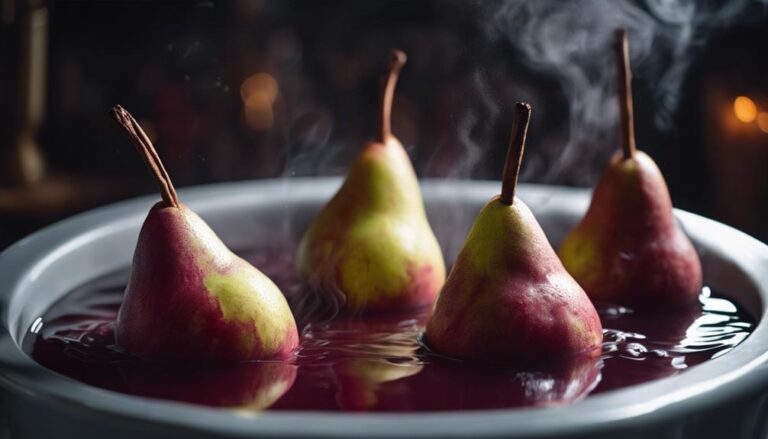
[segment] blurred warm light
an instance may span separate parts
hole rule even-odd
[[[247,78],[241,85],[240,93],[244,106],[243,111],[244,119],[247,126],[253,130],[258,131],[266,130],[272,127],[274,119],[273,105],[278,97],[278,84],[275,78],[266,73],[257,73]]]
[[[733,104],[734,112],[738,120],[745,123],[749,123],[755,121],[757,114],[757,107],[753,100],[744,96],[740,96],[735,99]]]
[[[251,96],[256,93],[262,94],[269,99],[270,104],[274,103],[278,94],[278,84],[275,78],[266,73],[257,73],[247,78],[241,85],[240,90],[241,99],[245,104]]]
[[[244,118],[247,126],[256,131],[262,131],[272,127],[274,120],[274,113],[273,113],[271,96],[267,93],[256,92],[250,94],[244,102]]]
[[[768,134],[768,112],[760,112],[757,116],[757,125],[760,130],[765,133]]]

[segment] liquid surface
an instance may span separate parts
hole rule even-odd
[[[163,366],[146,363],[123,352],[114,342],[114,324],[129,272],[125,271],[100,278],[72,291],[32,324],[23,346],[41,364],[64,375],[98,387],[129,394],[240,410],[405,411],[463,410],[566,404],[594,394],[670,376],[729,351],[747,337],[755,324],[737,305],[703,288],[699,304],[664,315],[642,315],[617,306],[597,305],[605,331],[602,355],[545,366],[481,365],[451,361],[432,354],[419,341],[430,309],[380,316],[317,319],[318,315],[328,315],[328,309],[319,310],[302,301],[290,255],[271,253],[244,255],[278,284],[292,302],[302,334],[301,348],[293,362],[256,362],[217,367],[197,368],[190,365]]]

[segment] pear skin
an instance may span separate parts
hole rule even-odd
[[[426,329],[427,342],[432,350],[448,357],[467,360],[536,362],[541,360],[589,353],[602,347],[602,328],[598,314],[581,287],[565,270],[535,218],[526,205],[517,198],[512,205],[503,204],[496,196],[481,210],[449,275]]]
[[[433,304],[436,297],[445,280],[445,268],[441,250],[427,220],[415,171],[401,143],[389,131],[389,112],[397,73],[405,60],[404,54],[396,51],[383,99],[382,135],[380,139],[368,143],[352,165],[343,185],[310,225],[301,242],[298,252],[298,269],[300,278],[305,287],[318,293],[324,300],[342,302],[345,309],[352,312],[397,310]]]
[[[287,358],[298,347],[298,333],[292,313],[283,294],[271,280],[257,269],[231,252],[202,219],[179,201],[174,188],[153,146],[139,125],[127,111],[118,106],[112,110],[112,115],[136,145],[150,168],[160,188],[163,200],[152,207],[140,231],[128,285],[117,317],[116,338],[117,344],[133,355],[149,361],[220,363],[254,359]]]
[[[504,173],[501,195],[493,198],[479,213],[453,266],[426,328],[426,340],[430,348],[441,355],[463,360],[537,362],[581,355],[592,355],[602,347],[602,326],[597,312],[585,293],[565,269],[552,248],[538,222],[525,204],[514,196],[531,109],[528,104],[518,103]]]
[[[561,244],[559,254],[566,268],[588,293],[592,300],[643,309],[680,307],[697,301],[702,285],[702,273],[700,260],[692,244],[675,220],[668,190],[662,174],[651,158],[641,151],[636,151],[632,158],[626,159],[621,155],[613,156],[595,189],[591,204],[585,216]]]
[[[635,142],[628,41],[626,30],[620,29],[617,33],[617,58],[619,86],[619,101],[623,154],[616,155],[610,161],[596,187],[591,204],[584,218],[566,238],[561,245],[559,253],[567,269],[588,293],[592,300],[619,304],[645,310],[680,307],[695,302],[702,288],[702,272],[700,260],[692,244],[675,220],[668,188],[660,170],[650,157],[637,149]]]
[[[259,358],[287,358],[298,346],[298,332],[290,309],[282,293],[269,278],[247,262],[230,252],[203,220],[185,206],[167,207],[158,202],[150,211],[141,230],[133,261],[132,271],[117,321],[117,341],[120,346],[140,358],[163,361],[199,360],[205,362],[227,362]]]

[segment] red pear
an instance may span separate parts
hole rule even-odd
[[[151,142],[138,124],[128,112],[118,106],[112,110],[112,115],[137,146],[160,186],[163,200],[152,207],[140,231],[128,285],[117,319],[116,338],[118,344],[133,355],[151,361],[225,362],[253,359],[286,358],[298,346],[298,333],[292,313],[283,294],[269,278],[249,263],[232,253],[202,219],[179,201],[174,188]]]
[[[562,243],[559,254],[565,266],[594,301],[614,303],[640,309],[660,309],[684,306],[695,302],[702,288],[702,272],[700,260],[694,247],[675,219],[667,185],[658,167],[648,155],[636,149],[634,136],[630,73],[626,32],[620,30],[618,44],[620,103],[623,132],[623,153],[618,154],[611,159],[595,189],[591,204],[585,216]]]
[[[480,212],[451,270],[426,329],[427,344],[437,353],[458,359],[491,361],[496,360],[539,361],[590,353],[601,348],[602,328],[598,314],[583,290],[564,268],[535,218],[526,205],[514,195],[531,110],[528,104],[519,103],[516,107],[516,116],[504,171],[502,194],[492,199]]]

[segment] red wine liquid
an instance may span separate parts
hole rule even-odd
[[[545,365],[479,364],[452,361],[430,353],[420,340],[430,309],[424,309],[388,315],[327,318],[334,310],[309,306],[298,287],[292,256],[276,253],[259,253],[247,257],[278,284],[291,300],[302,334],[301,348],[292,362],[253,362],[214,367],[196,367],[190,364],[170,365],[149,364],[129,355],[114,344],[114,324],[129,272],[125,271],[97,279],[67,294],[32,325],[23,345],[36,361],[52,370],[94,386],[129,394],[239,410],[402,411],[468,410],[566,404],[591,395],[681,373],[687,368],[724,354],[748,337],[755,324],[736,304],[703,288],[699,304],[667,314],[644,315],[618,306],[598,305],[604,329],[603,354]]]

